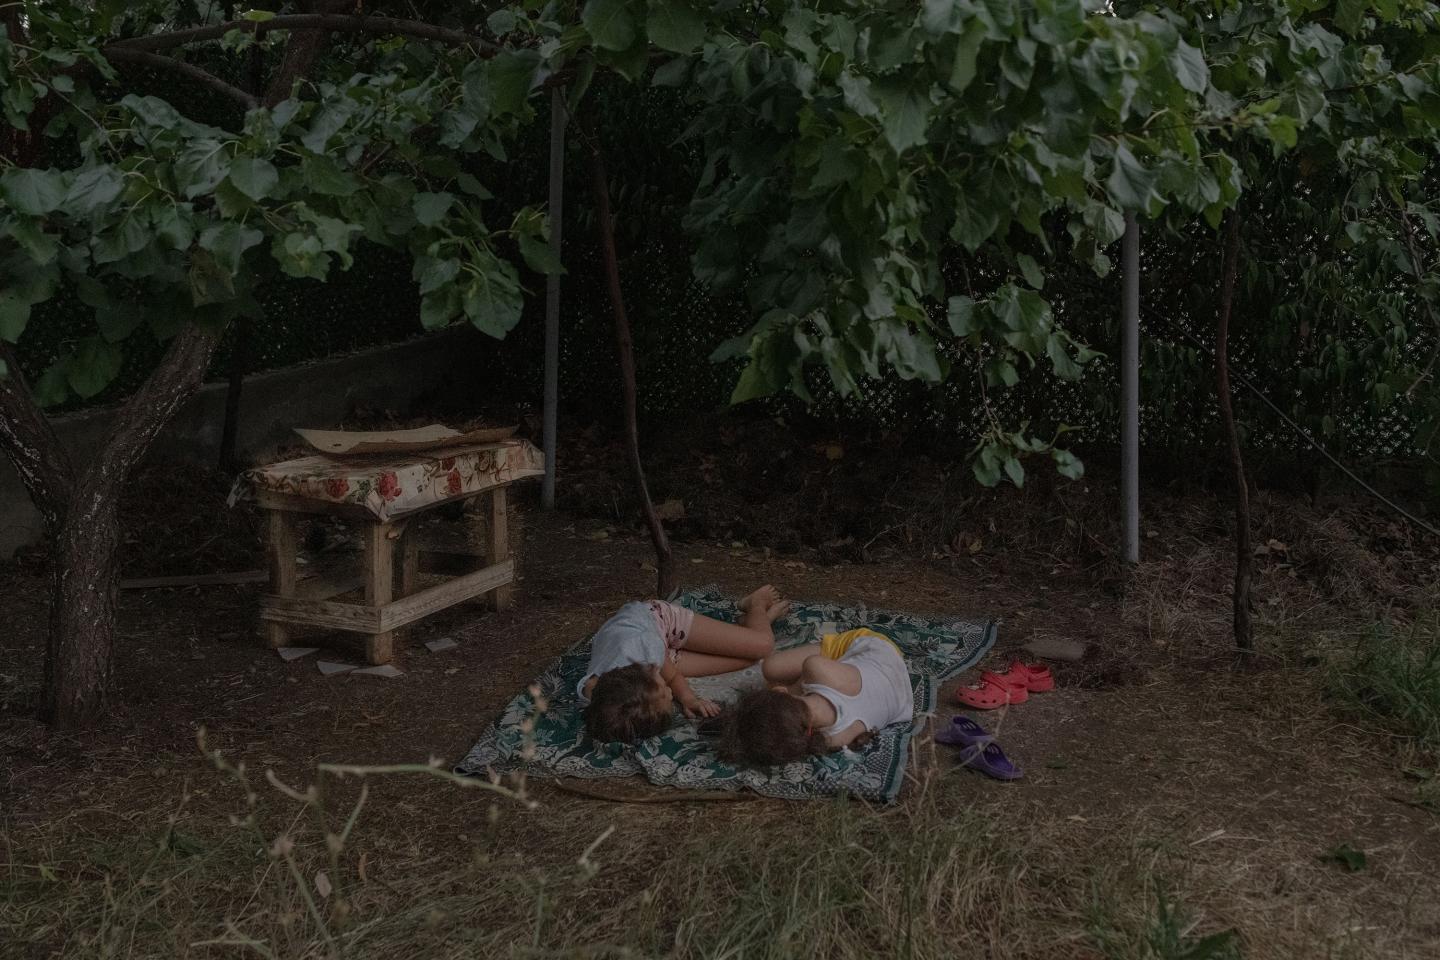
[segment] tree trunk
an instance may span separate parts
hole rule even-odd
[[[1223,428],[1228,442],[1236,499],[1236,564],[1233,593],[1233,629],[1236,646],[1245,657],[1253,651],[1253,631],[1251,619],[1251,597],[1253,554],[1250,536],[1250,512],[1248,484],[1234,415],[1228,365],[1228,338],[1238,271],[1240,224],[1238,213],[1232,210],[1228,215],[1225,231],[1223,274],[1216,338],[1216,368],[1218,399]]]
[[[180,405],[199,387],[219,337],[192,324],[175,337],[154,371],[118,412],[104,443],[86,458],[87,467],[77,473],[24,381],[8,347],[0,347],[0,359],[5,357],[10,374],[0,382],[0,449],[11,460],[35,503],[43,512],[52,541],[53,578],[41,711],[43,717],[56,726],[71,728],[90,724],[102,716],[111,673],[118,582],[119,502],[124,485],[163,427],[172,420]]]
[[[677,586],[673,555],[662,523],[656,512],[650,496],[639,449],[635,364],[633,341],[623,299],[608,193],[608,181],[602,155],[596,147],[593,158],[592,181],[597,207],[597,225],[600,237],[609,295],[613,311],[622,382],[627,451],[638,498],[649,529],[657,560],[657,595],[663,598],[669,596]]]
[[[117,556],[120,537],[118,517],[119,488],[93,471],[78,489],[52,547],[54,572],[40,716],[54,726],[71,729],[91,725],[103,716],[111,679],[118,580]]]
[[[264,106],[273,107],[289,97],[296,82],[307,76],[314,65],[330,46],[331,34],[324,30],[294,30],[290,34],[281,60],[262,97]],[[350,12],[356,5],[356,0],[315,0],[307,5],[308,12],[322,14],[337,14]]]

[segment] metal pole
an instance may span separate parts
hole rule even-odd
[[[560,275],[553,274],[547,277],[546,295],[543,420],[543,448],[545,467],[542,489],[542,507],[551,511],[555,505],[557,406],[558,400],[558,374]],[[557,262],[561,261],[561,238],[563,215],[563,182],[566,114],[566,95],[563,86],[552,89],[551,108],[549,186],[549,203],[550,247]]]
[[[1122,402],[1121,445],[1121,484],[1123,519],[1122,536],[1124,561],[1130,564],[1138,564],[1140,556],[1139,455],[1139,376],[1140,354],[1139,325],[1139,226],[1134,212],[1125,214],[1126,227],[1122,242],[1122,269],[1123,273],[1121,382]]]

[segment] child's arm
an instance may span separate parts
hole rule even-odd
[[[821,654],[820,644],[811,644],[775,652],[762,661],[762,672],[766,682],[773,685],[789,685],[801,679],[803,664],[807,658]]]
[[[661,669],[661,677],[670,687],[676,700],[687,717],[696,718],[700,717],[707,718],[717,716],[720,712],[719,705],[707,699],[698,698],[690,688],[687,680],[679,670],[677,665],[667,658]]]

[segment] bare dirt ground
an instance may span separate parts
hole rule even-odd
[[[1184,937],[1233,928],[1244,957],[1432,957],[1440,954],[1440,814],[1410,755],[1379,731],[1341,716],[1324,697],[1326,667],[1357,631],[1381,615],[1413,620],[1428,608],[1436,556],[1369,508],[1260,499],[1262,658],[1240,669],[1226,646],[1225,513],[1207,496],[1151,491],[1145,565],[1127,578],[1107,562],[1106,488],[1070,485],[970,500],[936,486],[878,493],[868,509],[821,446],[801,486],[832,474],[826,502],[780,530],[774,509],[742,509],[745,487],[667,449],[655,487],[687,505],[677,545],[687,586],[712,582],[737,593],[770,581],[790,596],[1001,619],[995,663],[1032,636],[1084,639],[1093,649],[1087,662],[1058,668],[1059,690],[986,720],[1027,776],[1001,785],[952,766],[952,757],[923,737],[911,765],[915,778],[894,810],[861,813],[884,830],[929,831],[970,822],[968,854],[1009,879],[963,909],[929,887],[931,921],[957,938],[903,955],[951,956],[962,947],[985,956],[1205,956],[1154,946],[1152,906],[1117,907],[1108,897],[1167,895],[1185,904]],[[293,788],[317,781],[316,763],[389,764],[458,760],[502,705],[620,604],[653,590],[649,545],[635,532],[600,444],[581,437],[569,445],[571,513],[525,513],[516,607],[503,615],[467,606],[412,630],[400,647],[401,680],[320,676],[313,656],[287,664],[255,641],[254,587],[125,592],[113,715],[98,731],[54,734],[30,719],[43,654],[46,571],[29,562],[0,573],[8,622],[0,649],[0,956],[327,955],[326,941],[294,934],[304,903],[268,904],[260,889],[279,865],[253,843],[227,841],[227,817],[246,814],[245,791],[200,754],[197,733],[249,772],[261,834],[293,833],[305,810],[265,782],[264,770]],[[606,953],[586,945],[638,942],[611,908],[641,916],[680,884],[673,858],[752,836],[765,848],[822,813],[778,801],[640,804],[595,800],[531,781],[532,808],[413,774],[377,779],[353,836],[329,870],[346,874],[353,903],[415,919],[386,955],[715,956],[686,939],[686,920],[660,911],[660,939]],[[455,906],[444,885],[461,867],[508,878]],[[254,545],[206,545],[207,562],[235,570],[254,561]],[[295,939],[244,933],[259,909],[271,909]],[[1364,853],[1364,867],[1352,871],[1323,857],[1340,847]],[[842,955],[803,943],[764,956]],[[326,794],[343,813],[355,794],[350,780]],[[136,555],[157,523],[154,507],[136,531]],[[548,877],[573,874],[578,859],[589,884],[582,889]],[[430,654],[423,640],[453,636],[459,648]],[[794,511],[795,484],[774,495]],[[587,846],[615,826],[588,859]]]

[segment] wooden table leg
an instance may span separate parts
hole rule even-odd
[[[297,593],[297,542],[294,516],[287,511],[267,510],[266,515],[266,542],[269,572],[269,594],[279,597],[294,597]],[[286,625],[267,621],[263,623],[263,630],[266,641],[272,647],[287,646],[289,641],[289,629]]]
[[[401,536],[401,545],[402,555],[398,591],[401,598],[410,596],[415,592],[418,585],[419,565],[419,524],[417,520],[406,524]]]
[[[365,526],[364,570],[365,576],[365,603],[372,607],[383,607],[391,602],[394,583],[394,541],[391,536],[394,527],[386,523],[370,523]],[[366,660],[372,664],[381,664],[389,662],[393,655],[393,631],[366,636]]]
[[[503,486],[498,486],[490,493],[487,553],[487,565],[493,565],[509,559],[507,489]],[[490,598],[495,610],[502,611],[508,609],[511,603],[512,585],[507,583],[490,591]]]

